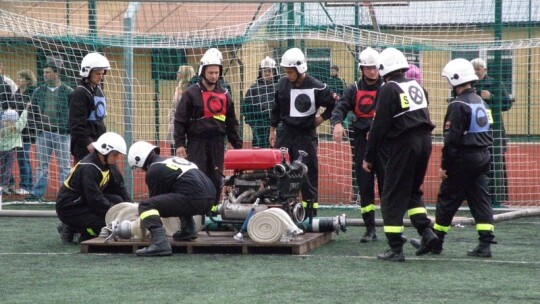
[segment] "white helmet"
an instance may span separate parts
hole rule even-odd
[[[131,168],[138,167],[143,168],[146,162],[148,157],[152,152],[156,150],[156,153],[159,153],[159,147],[151,144],[145,141],[139,141],[130,146],[128,157],[128,163]]]
[[[265,69],[271,69],[276,68],[276,61],[271,58],[272,57],[266,56],[266,58],[261,61],[260,64],[260,68]]]
[[[458,86],[470,82],[478,80],[478,76],[476,74],[472,63],[467,60],[462,58],[452,60],[447,63],[442,72],[442,77],[446,77],[451,86]]]
[[[394,48],[389,47],[391,48],[387,48],[380,53],[378,61],[379,70],[379,74],[383,77],[388,74],[395,71],[402,70],[407,70],[409,67],[407,60],[402,52]]]
[[[223,58],[221,53],[218,49],[212,48],[207,51],[203,56],[200,61],[200,67],[199,65],[198,75],[199,77],[203,77],[202,73],[203,69],[205,66],[216,65],[220,67],[220,77],[222,73],[222,66]]]
[[[284,53],[281,61],[280,66],[285,67],[294,67],[297,69],[298,73],[305,73],[307,70],[307,64],[306,59],[302,51],[298,48],[291,48]]]
[[[363,66],[377,66],[379,54],[378,52],[370,47],[367,47],[366,49],[362,51],[359,55],[359,66],[358,64],[359,69]]]
[[[99,137],[97,141],[92,143],[92,144],[99,153],[103,155],[107,155],[112,151],[116,151],[122,154],[126,155],[127,151],[127,146],[125,141],[122,136],[116,133],[112,132],[106,132]]]
[[[104,56],[98,53],[94,52],[95,53],[90,53],[86,55],[83,59],[81,63],[80,73],[80,76],[84,77],[88,77],[92,69],[101,69],[110,70],[110,64],[107,58]]]

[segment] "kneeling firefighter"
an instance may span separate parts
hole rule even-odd
[[[130,148],[128,155],[128,163],[133,169],[140,168],[146,172],[145,181],[149,190],[149,198],[140,202],[138,209],[142,225],[151,232],[151,246],[136,251],[137,256],[164,256],[172,254],[172,250],[160,217],[179,217],[181,221],[181,229],[172,235],[175,241],[187,241],[198,238],[193,216],[207,214],[216,198],[216,190],[211,180],[193,163],[179,157],[171,157],[167,158],[159,156],[160,151],[158,147],[143,141],[135,142]]]

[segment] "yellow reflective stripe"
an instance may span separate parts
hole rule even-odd
[[[148,210],[142,213],[141,213],[140,217],[141,221],[150,216],[159,216],[159,212],[155,209],[150,209],[152,210]]]
[[[434,230],[436,231],[440,231],[446,233],[449,231],[450,227],[451,226],[443,226],[436,223],[434,225]]]
[[[384,232],[387,233],[402,233],[404,230],[404,226],[384,226]]]
[[[307,207],[308,203],[304,201],[302,201],[302,205],[305,209]]]
[[[413,208],[408,210],[408,215],[409,217],[417,214],[427,214],[427,212],[426,208],[422,207],[416,207],[418,208]]]
[[[360,210],[362,214],[367,213],[371,211],[375,211],[375,209],[376,209],[374,204],[371,204],[365,207],[361,207]]]
[[[313,202],[313,209],[318,209],[319,207],[319,203],[315,202],[314,204]],[[302,201],[302,206],[305,208],[309,207],[308,206],[308,202],[304,201]]]
[[[86,228],[87,233],[92,236],[97,236],[97,234],[90,228]]]
[[[476,230],[479,231],[494,231],[494,225],[490,224],[476,224]]]
[[[213,207],[212,205],[211,211],[213,212],[217,212],[218,210],[218,205],[214,205]]]

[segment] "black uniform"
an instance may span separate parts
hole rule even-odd
[[[476,90],[476,94],[480,95],[482,90],[486,90],[490,92],[491,96],[490,100],[484,100],[489,107],[494,110],[493,118],[498,120],[499,124],[491,127],[499,127],[493,130],[493,139],[494,141],[491,152],[492,157],[491,164],[491,169],[489,175],[489,191],[494,205],[499,205],[508,200],[508,181],[505,156],[507,148],[507,138],[504,124],[502,116],[500,112],[509,111],[513,104],[512,100],[508,94],[506,89],[503,83],[485,75],[485,77],[473,83],[473,85]],[[496,104],[493,103],[500,99],[500,110],[495,109]],[[498,158],[496,162],[494,156]]]
[[[60,189],[56,199],[56,211],[60,220],[65,224],[80,232],[82,240],[97,236],[105,225],[105,216],[110,207],[118,203],[132,201],[126,190],[122,176],[116,166],[109,166],[101,163],[98,156],[98,152],[94,152],[85,157],[71,169],[71,172]]]
[[[212,182],[201,170],[198,170],[196,165],[182,158],[176,157],[165,158],[153,154],[149,160],[150,164],[147,171],[145,180],[151,197],[139,203],[139,212],[146,228],[150,230],[163,226],[160,217],[178,217],[183,218],[206,214],[215,200],[217,191]],[[146,211],[157,210],[158,214]]]
[[[464,200],[467,200],[470,209],[476,223],[476,227],[480,237],[480,242],[489,243],[493,240],[493,215],[490,197],[488,191],[488,174],[491,162],[489,148],[492,144],[491,121],[489,109],[479,96],[474,93],[474,89],[468,89],[458,96],[449,105],[445,116],[444,137],[444,146],[442,150],[442,158],[441,169],[446,170],[447,178],[442,181],[438,197],[436,211],[436,218],[434,229],[440,238],[446,234],[450,228],[453,217]]]
[[[352,126],[353,130],[351,138],[351,143],[353,158],[353,166],[358,184],[362,216],[367,227],[375,227],[375,203],[374,205],[375,193],[374,189],[375,183],[375,173],[377,176],[380,195],[382,191],[384,172],[383,163],[385,152],[378,153],[378,158],[374,164],[375,171],[367,172],[362,169],[362,164],[364,156],[366,152],[367,137],[375,115],[375,96],[379,87],[382,85],[382,79],[379,78],[375,84],[369,85],[363,78],[350,86],[345,90],[344,94],[337,103],[335,108],[332,113],[331,124],[343,123],[346,118],[349,111],[354,112],[355,118]],[[385,145],[379,146],[384,152]]]
[[[106,116],[106,100],[100,86],[93,88],[83,79],[70,95],[69,100],[69,131],[71,139],[71,143],[70,147],[71,153],[74,157],[74,163],[78,162],[89,153],[87,146],[91,143],[96,141],[100,136],[106,132],[106,127],[103,120]]]
[[[235,149],[241,149],[243,143],[239,133],[239,124],[235,112],[234,104],[230,93],[217,84],[213,91],[208,91],[201,82],[190,86],[182,96],[177,108],[174,121],[174,134],[175,148],[186,147],[188,160],[196,164],[212,181],[218,191],[217,198],[219,200],[219,189],[221,189],[225,146],[225,136]]]
[[[275,145],[278,148],[284,147],[288,148],[288,152],[291,159],[298,159],[300,150],[307,152],[308,156],[303,160],[308,169],[308,182],[302,184],[302,197],[305,203],[311,201],[315,209],[318,207],[318,158],[317,154],[318,140],[316,132],[315,119],[319,107],[326,107],[325,111],[320,116],[325,120],[329,119],[335,106],[334,92],[324,84],[318,80],[306,74],[302,83],[297,87],[293,87],[293,83],[286,77],[282,77],[279,81],[276,90],[274,107],[271,112],[271,126],[277,128],[281,121],[283,124],[283,132],[277,137]]]
[[[242,108],[243,115],[247,124],[249,124],[252,130],[252,147],[266,148],[270,147],[269,139],[270,119],[270,112],[273,106],[275,94],[275,89],[276,83],[273,81],[266,81],[260,77],[256,83],[252,85],[246,94]]]
[[[381,208],[385,231],[391,248],[402,248],[403,217],[407,212],[414,226],[420,234],[431,225],[422,198],[423,193],[420,188],[423,182],[427,169],[432,147],[431,132],[434,128],[429,116],[427,93],[415,80],[410,80],[401,74],[395,76],[378,90],[376,98],[376,113],[368,140],[365,161],[374,164],[382,141],[388,146],[388,158],[385,168],[383,191],[381,198]]]

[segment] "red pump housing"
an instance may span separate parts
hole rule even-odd
[[[282,163],[282,155],[280,149],[236,149],[234,150],[227,150],[224,157],[224,168],[231,170],[265,170],[272,169],[277,164]],[[290,159],[287,152],[285,155],[286,162],[290,164]]]

